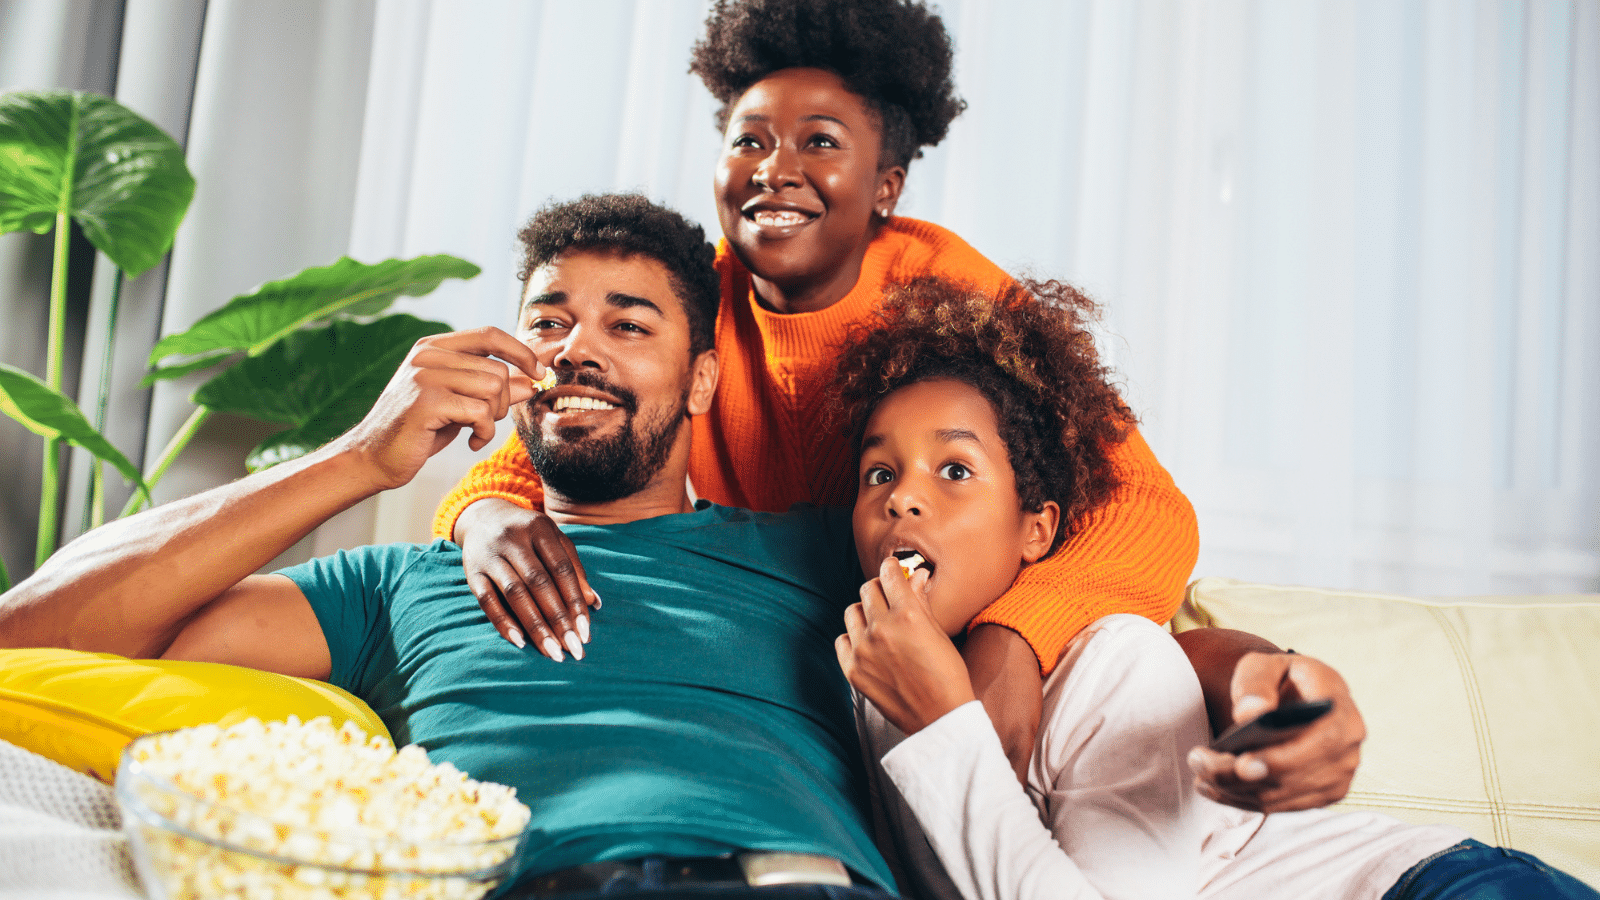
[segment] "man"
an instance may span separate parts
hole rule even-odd
[[[350,432],[305,458],[92,532],[67,547],[0,602],[0,640],[11,646],[60,646],[148,657],[206,660],[328,680],[367,699],[400,743],[416,742],[475,777],[511,784],[534,810],[522,889],[544,895],[592,890],[614,876],[697,884],[758,879],[744,874],[777,865],[790,880],[838,884],[848,868],[860,883],[892,885],[859,810],[860,762],[846,689],[832,652],[843,610],[856,596],[848,522],[800,512],[780,517],[691,504],[685,488],[691,416],[705,412],[715,386],[718,362],[709,337],[718,297],[711,249],[699,228],[639,197],[591,197],[541,210],[521,235],[526,249],[518,339],[493,327],[420,340],[368,416]],[[606,638],[587,653],[578,639],[566,647],[579,661],[560,664],[552,635],[532,635],[549,656],[500,640],[465,583],[458,549],[447,543],[364,548],[268,575],[251,574],[328,517],[382,490],[408,482],[426,459],[467,429],[474,449],[487,445],[508,410],[541,470],[547,511],[584,557],[589,581],[605,605]],[[536,395],[532,382],[548,365],[560,375],[557,386]],[[579,612],[574,627],[586,637],[589,614]]]

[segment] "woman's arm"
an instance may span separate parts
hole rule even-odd
[[[1016,632],[1031,646],[1044,676],[1051,673],[1067,644],[1089,623],[1113,613],[1133,613],[1160,624],[1168,622],[1177,609],[1198,554],[1198,526],[1193,508],[1137,431],[1131,431],[1127,439],[1108,453],[1119,482],[1109,501],[1086,517],[1079,532],[1052,556],[1024,569],[1011,589],[975,618],[972,627],[995,623]]]
[[[1136,431],[1110,453],[1120,481],[1110,501],[1087,518],[1080,532],[1050,557],[1025,569],[1011,589],[975,619],[962,652],[977,692],[1019,777],[1028,764],[1039,722],[1041,679],[1052,671],[1064,647],[1088,624],[1111,613],[1134,613],[1163,624],[1175,613],[1198,552],[1198,534],[1194,509]]]
[[[1334,669],[1311,657],[1284,651],[1256,635],[1222,628],[1199,628],[1174,636],[1200,678],[1212,729],[1217,733],[1290,701],[1331,698],[1334,705],[1330,713],[1290,740],[1238,756],[1219,753],[1197,744],[1189,758],[1201,792],[1210,798],[1243,809],[1278,812],[1322,807],[1342,799],[1348,791],[1359,762],[1359,748],[1367,732],[1347,685]]]
[[[436,511],[433,527],[433,537],[460,542],[458,520],[465,510],[478,501],[489,498],[499,499],[526,509],[542,509],[542,484],[517,434],[513,433],[493,454],[475,464],[442,501]]]
[[[542,511],[542,484],[519,438],[514,433],[494,454],[476,464],[439,505],[434,522],[434,535],[461,545],[468,584],[487,617],[505,639],[521,647],[529,640],[550,659],[564,660],[563,648],[581,658],[581,645],[589,640],[588,606],[598,608],[600,599],[590,586],[572,543]]]

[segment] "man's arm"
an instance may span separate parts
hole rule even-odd
[[[378,492],[409,482],[425,461],[467,427],[474,450],[487,444],[512,404],[529,400],[539,365],[526,346],[497,328],[427,337],[418,342],[366,418],[345,435],[305,457],[206,492],[91,531],[58,552],[31,577],[0,598],[0,647],[50,646],[115,653],[133,657],[178,656],[326,676],[328,651],[307,601],[288,578],[250,575],[333,515]],[[512,363],[518,371],[509,371],[491,355]]]

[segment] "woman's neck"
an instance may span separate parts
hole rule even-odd
[[[808,313],[823,310],[845,298],[855,287],[859,280],[866,252],[871,243],[871,238],[842,265],[827,277],[783,283],[768,280],[753,271],[749,274],[758,302],[768,311],[780,314]],[[872,238],[876,237],[878,230],[874,228]]]

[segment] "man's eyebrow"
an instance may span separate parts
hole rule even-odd
[[[664,318],[665,314],[659,305],[649,299],[620,292],[614,291],[607,294],[606,299],[609,305],[615,308],[622,309],[639,307],[648,308]],[[551,291],[528,298],[523,304],[523,308],[534,306],[565,306],[568,302],[568,296],[565,292]]]
[[[522,308],[541,305],[556,306],[562,306],[566,304],[568,299],[566,293],[557,291],[543,293],[526,299],[522,304]]]
[[[659,305],[649,299],[618,292],[609,292],[606,299],[611,306],[621,309],[643,307],[652,310],[658,315],[665,318],[665,314]]]

